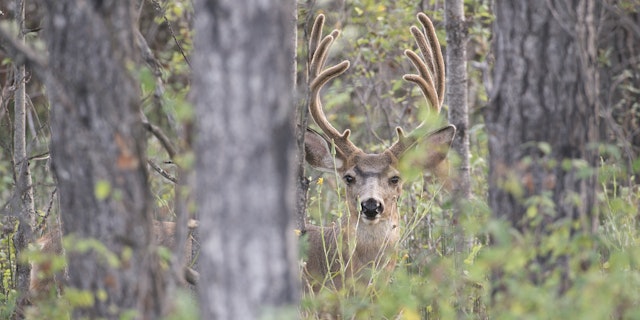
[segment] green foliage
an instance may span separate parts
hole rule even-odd
[[[15,269],[16,256],[15,249],[13,245],[12,237],[14,230],[12,227],[13,223],[8,221],[5,223],[0,223],[0,227],[3,231],[3,236],[0,240],[0,267],[2,284],[1,282],[0,285],[2,289],[1,293],[3,297],[8,299],[14,285],[14,275],[13,273]]]
[[[353,130],[352,138],[361,148],[374,150],[382,144],[390,145],[395,136],[395,126],[409,128],[415,127],[419,121],[419,111],[427,106],[419,90],[410,83],[401,79],[403,74],[416,72],[403,54],[404,49],[417,49],[409,30],[409,26],[417,24],[415,6],[411,1],[401,1],[382,3],[378,1],[360,0],[345,3],[342,13],[334,8],[320,8],[309,13],[301,9],[299,21],[304,22],[312,19],[303,15],[308,14],[314,16],[323,12],[327,17],[324,32],[324,36],[335,28],[342,31],[331,50],[327,64],[329,66],[345,59],[351,61],[351,68],[342,76],[328,84],[323,91],[323,101],[329,119],[339,129],[363,127],[368,130]],[[306,44],[305,32],[299,31],[299,43]],[[299,53],[299,57],[306,57],[306,47],[302,45]],[[299,71],[303,72],[306,61],[299,61]],[[439,37],[444,42],[444,36],[440,32]],[[302,24],[301,28],[310,27]],[[300,80],[306,78],[299,75]]]
[[[18,292],[14,290],[9,290],[0,297],[0,318],[4,319],[8,319],[12,316],[15,311],[18,297]]]
[[[100,241],[96,239],[85,238],[81,240],[77,239],[74,235],[67,235],[63,237],[63,245],[66,251],[71,252],[84,253],[93,252],[96,254],[98,263],[106,264],[111,268],[118,268],[122,262],[126,262],[125,258],[130,257],[130,253],[127,253],[127,250],[123,250],[121,257],[110,251],[108,247]]]
[[[36,305],[31,306],[26,309],[25,314],[25,319],[70,319],[70,316],[73,309],[71,305],[76,302],[73,298],[69,298],[73,296],[73,292],[70,296],[66,295],[62,298],[57,298],[52,295],[51,298],[43,301],[38,301]],[[88,299],[83,296],[78,299]]]
[[[175,304],[175,309],[169,314],[165,318],[165,320],[171,320],[194,319],[200,319],[200,314],[195,295],[190,291],[182,289],[178,289],[174,300]]]

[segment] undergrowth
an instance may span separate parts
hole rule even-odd
[[[397,265],[389,280],[375,271],[368,286],[352,283],[339,291],[326,286],[318,293],[305,292],[300,309],[300,317],[306,319],[340,318],[345,319],[548,319],[560,318],[583,319],[640,319],[640,248],[638,234],[638,214],[640,190],[628,173],[617,165],[603,161],[598,168],[600,183],[598,194],[599,223],[593,233],[575,234],[574,221],[560,220],[545,227],[547,234],[541,238],[533,233],[516,231],[507,221],[499,220],[492,215],[486,202],[486,194],[477,194],[463,205],[462,227],[465,232],[465,251],[457,254],[453,248],[450,194],[438,185],[420,180],[407,183],[400,203],[402,237],[398,248]],[[323,212],[335,212],[345,209],[341,203],[333,207],[329,204],[337,199],[334,182],[316,184],[310,210],[313,221],[319,221]],[[486,170],[483,162],[475,162],[473,190],[486,190]],[[546,268],[550,264],[560,265],[560,268]],[[333,215],[329,214],[323,217],[331,221]]]

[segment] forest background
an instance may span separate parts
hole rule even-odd
[[[327,15],[327,28],[342,30],[329,59],[351,61],[351,71],[329,84],[322,95],[326,110],[336,127],[353,129],[352,140],[374,152],[394,142],[396,126],[413,127],[419,122],[423,97],[401,77],[412,70],[402,51],[415,47],[408,28],[416,23],[416,12],[424,12],[434,21],[444,52],[450,48],[452,35],[459,34],[466,56],[464,91],[468,123],[456,126],[469,145],[449,153],[455,177],[461,167],[469,179],[456,179],[453,188],[426,175],[407,183],[400,204],[403,215],[401,248],[392,283],[374,282],[370,287],[308,294],[285,286],[280,296],[253,306],[251,316],[320,318],[326,313],[339,313],[344,318],[515,318],[631,319],[640,317],[640,262],[639,237],[640,192],[636,176],[640,169],[640,4],[635,0],[547,1],[540,7],[533,5],[512,6],[503,1],[375,1],[294,1],[271,5],[278,14],[297,16],[297,26],[290,25],[291,67],[296,66],[296,92],[280,92],[292,101],[287,120],[299,122],[306,104],[306,46],[311,24],[319,12]],[[221,287],[214,282],[200,283],[197,296],[181,288],[176,271],[182,263],[180,250],[160,248],[152,258],[142,250],[126,251],[112,235],[114,228],[174,220],[186,226],[178,234],[195,240],[189,265],[200,271],[200,232],[206,237],[216,229],[186,229],[188,218],[202,218],[194,208],[198,193],[212,192],[193,177],[206,153],[197,146],[201,128],[223,107],[202,108],[203,82],[193,73],[202,70],[194,44],[195,16],[212,8],[186,1],[138,1],[131,13],[96,1],[94,11],[111,22],[134,13],[136,32],[105,24],[94,28],[96,36],[103,27],[136,46],[120,48],[113,44],[86,51],[55,46],[68,40],[60,29],[58,38],[42,36],[61,27],[49,15],[74,13],[70,8],[28,0],[0,3],[0,202],[2,233],[0,244],[0,318],[61,318],[73,316],[197,318],[221,317],[225,302],[205,298]],[[146,279],[151,302],[142,300],[140,291],[119,287],[90,291],[93,284],[69,275],[76,290],[56,291],[36,303],[26,298],[28,259],[52,261],[50,273],[60,272],[65,267],[104,268],[87,274],[117,274],[119,281]],[[305,204],[283,209],[289,223],[254,221],[258,229],[273,224],[274,230],[291,230],[273,241],[288,243],[305,210],[311,223],[329,224],[345,211],[338,179],[308,169],[299,183],[306,185]],[[519,108],[508,109],[510,84],[565,64],[572,57],[586,57],[573,79],[588,89],[549,91],[547,79],[521,90]],[[106,86],[77,88],[79,100],[91,108],[91,98],[100,100],[106,111],[83,114],[61,108],[66,106],[59,87],[76,86],[83,81],[64,78],[72,66],[98,66],[88,79],[104,82]],[[66,239],[65,250],[73,258],[41,255],[30,244],[64,220],[66,228],[84,231],[90,240]],[[579,30],[571,23],[581,21],[589,38],[570,37],[564,50],[554,46],[553,24],[560,21],[558,30]],[[538,26],[541,34],[524,35],[519,47],[504,45],[519,25]],[[77,181],[80,190],[65,189],[61,172],[73,172],[81,167],[88,181]],[[87,135],[72,128],[100,120],[117,130]],[[281,258],[289,276],[298,274],[288,260],[305,252],[295,246],[285,248]],[[65,192],[84,192],[94,202],[75,204],[58,197]],[[251,237],[251,218],[236,226],[223,225],[232,234]],[[446,15],[453,2],[463,5],[464,15],[457,27]],[[150,228],[129,232],[142,236],[131,247],[143,247],[152,237]],[[113,68],[100,52],[115,52],[127,62]],[[296,154],[294,133],[275,154]],[[115,179],[123,174],[106,170],[109,162],[131,171],[124,183]],[[60,208],[83,209],[97,207],[95,214],[64,215]],[[294,194],[274,178],[262,187]],[[445,104],[451,117],[460,105],[448,95]],[[56,153],[69,159],[52,170],[51,158]],[[524,56],[525,65],[504,58],[504,53]],[[234,187],[234,179],[212,172],[212,181],[228,181]],[[276,109],[263,111],[262,118],[278,121]],[[77,35],[76,40],[90,48],[94,40]],[[146,212],[139,215],[117,215],[118,210]],[[74,267],[74,258],[97,263]],[[229,246],[223,256],[230,257],[238,247]],[[586,136],[585,140],[561,141],[572,136]],[[564,143],[574,143],[575,151],[566,152]],[[248,122],[243,131],[254,131],[255,124]],[[510,165],[502,176],[499,163]],[[277,15],[256,24],[278,21]],[[145,159],[146,165],[137,166],[134,159]],[[124,272],[132,260],[135,272]],[[94,150],[95,157],[77,156]],[[580,115],[591,115],[582,126]],[[513,123],[519,123],[517,131],[508,131]],[[143,197],[145,206],[134,206]]]

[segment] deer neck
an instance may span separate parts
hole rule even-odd
[[[352,252],[362,261],[371,261],[378,260],[382,255],[386,255],[395,249],[399,239],[398,213],[395,204],[391,209],[392,211],[388,219],[382,220],[374,224],[367,223],[361,219],[359,214],[351,214],[342,219],[340,227],[343,234],[343,239]],[[351,246],[355,244],[355,249]]]

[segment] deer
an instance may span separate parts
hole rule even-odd
[[[307,288],[316,291],[326,285],[340,290],[346,282],[354,280],[358,283],[368,283],[365,270],[392,271],[396,263],[393,257],[400,238],[398,201],[402,192],[403,176],[399,168],[400,159],[419,145],[425,150],[419,163],[410,163],[440,175],[457,128],[450,124],[430,132],[424,130],[425,120],[407,135],[401,127],[396,127],[397,141],[380,153],[366,153],[349,140],[351,131],[347,129],[340,133],[328,120],[323,110],[320,93],[325,84],[344,73],[351,64],[346,60],[330,67],[325,67],[328,52],[340,32],[336,29],[322,39],[322,32],[325,16],[320,13],[313,24],[309,42],[309,113],[321,132],[309,129],[305,132],[305,158],[310,166],[321,171],[336,173],[344,182],[348,212],[331,226],[317,226],[305,222],[304,235],[308,242],[307,258],[303,265],[303,274]],[[409,28],[423,57],[408,49],[403,52],[418,71],[418,74],[405,74],[402,79],[418,85],[432,110],[439,114],[443,104],[445,84],[444,61],[432,22],[423,12],[416,16],[422,26],[422,30],[415,26]]]
[[[31,261],[30,283],[29,290],[30,296],[36,300],[48,297],[49,294],[55,290],[58,295],[64,291],[63,284],[66,277],[66,270],[61,270],[53,265],[52,256],[64,256],[63,239],[63,235],[59,221],[55,226],[51,227],[47,232],[35,241],[35,245],[38,250],[43,256],[42,261]],[[165,247],[173,250],[176,246],[176,222],[153,220],[152,232],[153,236],[152,239],[155,245]],[[187,222],[189,233],[185,246],[181,251],[184,255],[184,261],[188,261],[192,260],[191,253],[194,241],[190,234],[194,229],[198,227],[198,221],[192,219]],[[184,279],[188,284],[197,285],[198,273],[185,265],[182,270]]]

